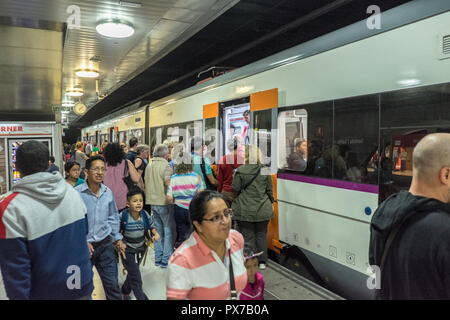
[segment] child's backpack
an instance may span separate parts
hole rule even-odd
[[[148,240],[148,232],[147,232],[149,229],[151,234],[150,222],[148,218],[147,213],[145,210],[141,210],[140,215],[144,224],[145,234],[145,236]],[[124,233],[123,232],[125,229],[126,224],[128,220],[129,212],[129,211],[130,210],[126,209],[122,211],[122,214],[120,224],[120,232]]]

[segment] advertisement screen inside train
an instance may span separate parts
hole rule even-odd
[[[224,146],[225,153],[229,153],[233,151],[228,149],[226,142],[233,137],[237,137],[242,142],[246,145],[250,143],[250,135],[249,137],[250,129],[250,106],[248,102],[244,104],[228,107],[224,108],[223,113],[223,126],[224,130],[222,131],[225,148]]]

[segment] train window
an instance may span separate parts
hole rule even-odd
[[[379,95],[367,95],[359,97],[336,100],[334,102],[334,144],[325,149],[324,154],[324,162],[332,171],[332,178],[339,180],[346,180],[359,183],[378,184],[378,176],[376,168],[371,160],[378,150],[379,136]]]
[[[412,154],[415,146],[421,138],[430,133],[445,132],[450,134],[450,83],[407,89],[380,94],[381,116],[380,139],[383,152],[379,156],[380,190],[379,199],[380,203],[393,193],[409,189],[412,177]]]
[[[126,143],[124,144],[128,143],[126,141],[126,133],[125,131],[121,131],[120,133],[119,131],[119,143]]]
[[[278,168],[302,172],[306,171],[307,161],[307,111],[304,109],[294,109],[292,110],[280,112],[278,116],[278,132],[280,137],[278,147]]]
[[[154,147],[158,144],[162,143],[162,134],[164,127],[153,127],[151,128],[150,129],[150,139],[149,144],[152,155],[153,153]]]
[[[144,143],[143,142],[143,130],[141,129],[133,129],[135,130],[131,130],[131,137],[134,137],[138,139],[138,144]]]
[[[261,151],[262,156],[261,161],[262,164],[269,166],[271,165],[271,139],[272,117],[272,110],[271,109],[267,110],[259,111],[254,112],[254,129],[253,131],[255,144],[258,146]]]
[[[298,106],[287,108],[283,108],[278,117],[278,168],[282,171],[290,171],[294,173],[301,173],[305,175],[332,178],[332,171],[323,165],[324,159],[324,149],[328,147],[332,144],[333,130],[333,101],[322,102],[310,104],[306,106]],[[306,153],[306,169],[302,167],[301,168],[295,167],[294,160],[292,165],[288,164],[289,155],[294,152],[294,145],[295,139],[306,140],[308,147]],[[294,113],[297,113],[295,124],[291,124],[288,119],[294,117]],[[290,112],[289,115],[283,112]]]

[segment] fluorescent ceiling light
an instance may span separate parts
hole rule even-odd
[[[111,20],[106,20],[100,21],[96,28],[97,32],[102,35],[106,37],[115,38],[124,38],[132,36],[134,34],[134,30],[133,26],[129,23],[122,20],[116,19]]]
[[[398,84],[402,86],[412,86],[417,85],[421,83],[421,80],[417,79],[405,79],[397,81]]]
[[[235,93],[236,92],[238,94],[242,94],[247,93],[254,89],[254,86],[239,86],[241,87],[236,87]]]
[[[125,7],[139,8],[143,5],[140,3],[138,3],[126,1],[119,1],[119,5]]]
[[[80,88],[70,88],[72,89],[67,89],[66,91],[66,95],[74,97],[79,97],[83,95],[83,90]]]
[[[75,69],[75,73],[78,77],[89,78],[96,78],[99,76],[99,72],[95,70],[91,69],[77,69],[76,71]]]

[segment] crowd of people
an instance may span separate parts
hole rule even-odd
[[[64,179],[45,145],[36,141],[29,141],[20,146],[17,152],[17,164],[22,180],[1,200],[6,209],[3,215],[8,242],[0,241],[0,266],[9,299],[91,299],[93,288],[93,266],[97,270],[107,300],[129,300],[132,292],[137,300],[148,300],[140,270],[141,262],[146,259],[149,247],[154,248],[154,266],[166,270],[166,294],[168,299],[263,299],[264,281],[257,268],[264,268],[267,260],[266,234],[268,221],[273,217],[271,179],[260,174],[259,149],[245,146],[245,159],[237,153],[242,140],[235,137],[229,143],[233,150],[216,165],[205,156],[202,139],[192,138],[190,150],[184,145],[166,141],[155,146],[151,158],[149,147],[132,138],[126,146],[118,143],[103,143],[100,148],[95,144],[78,142],[71,147],[64,145]],[[125,282],[120,286],[118,278],[119,261],[128,273]],[[24,206],[30,205],[30,209],[13,210],[10,203],[16,196]],[[194,275],[204,270],[198,267],[207,265],[212,270],[200,277]],[[60,260],[56,260],[61,250],[56,243],[67,243]],[[27,222],[32,222],[35,229],[26,229]],[[258,160],[256,164],[248,163],[251,156]]]
[[[261,174],[261,152],[257,147],[245,145],[242,152],[242,139],[234,137],[227,142],[230,153],[223,156],[217,165],[206,159],[202,139],[193,138],[189,147],[168,141],[155,146],[151,158],[149,147],[132,138],[126,149],[119,143],[105,143],[99,148],[78,142],[67,158],[64,165],[65,179],[59,172],[45,145],[33,139],[24,143],[16,151],[16,165],[23,179],[0,199],[0,267],[8,299],[91,299],[93,290],[93,265],[99,274],[107,300],[130,300],[131,291],[138,300],[148,300],[139,265],[145,261],[150,247],[154,247],[155,267],[166,269],[166,299],[264,299],[264,279],[257,269],[265,269],[267,261],[267,224],[274,217],[271,175]],[[388,198],[375,212],[371,221],[370,264],[382,267],[380,298],[388,299],[409,298],[450,298],[449,222],[450,212],[450,134],[430,134],[419,142],[413,153],[413,179],[410,189]],[[297,147],[299,155],[291,156],[292,164],[313,159],[303,158],[304,146],[301,140]],[[127,278],[120,287],[118,279],[119,260],[127,272]],[[348,152],[349,163],[354,160]]]

